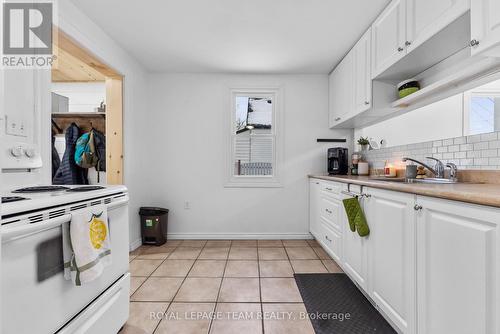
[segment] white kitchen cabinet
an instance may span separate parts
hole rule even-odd
[[[367,268],[368,262],[368,255],[367,250],[370,237],[360,237],[357,232],[352,232],[349,227],[347,218],[344,208],[340,213],[345,225],[342,236],[342,267],[347,274],[364,290],[367,291],[367,276],[368,272]]]
[[[407,0],[407,6],[406,39],[408,48],[407,52],[409,53],[450,24],[455,20],[467,12],[470,8],[470,0]]]
[[[342,233],[332,228],[330,224],[321,218],[320,221],[322,234],[320,240],[322,244],[333,259],[338,263],[340,263],[342,256]]]
[[[471,0],[471,38],[472,54],[478,54],[482,53],[488,56],[500,56],[500,0]]]
[[[309,216],[310,232],[314,237],[318,239],[321,237],[319,219],[319,204],[321,187],[320,185],[320,181],[316,179],[310,179],[309,186]]]
[[[348,113],[353,110],[354,100],[353,84],[354,80],[354,57],[352,52],[349,52],[329,76],[329,110],[330,122],[329,120],[330,128],[345,120]]]
[[[500,333],[500,304],[500,251],[499,238],[500,210],[496,208],[484,207],[449,201],[423,197],[417,197],[417,204],[422,207],[417,216],[417,266],[418,334],[441,334],[445,333],[462,334],[489,334]]]
[[[402,58],[406,53],[406,49],[405,45],[406,39],[406,0],[393,0],[385,9],[372,25],[372,78],[376,77]]]
[[[352,52],[354,53],[354,73],[355,77],[353,82],[354,88],[354,108],[356,115],[371,108],[372,102],[372,92],[371,69],[371,27],[361,38],[354,47]]]
[[[415,212],[414,208],[415,202],[415,196],[411,194],[400,193],[391,191],[370,188],[363,191],[370,196],[365,200],[364,209],[370,231],[368,246],[368,294],[378,306],[404,334],[415,333],[415,315],[416,309],[415,286]]]

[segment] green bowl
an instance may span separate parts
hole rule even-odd
[[[399,97],[402,98],[403,98],[416,92],[419,91],[420,88],[416,87],[410,87],[408,88],[404,88],[406,89],[399,90]]]

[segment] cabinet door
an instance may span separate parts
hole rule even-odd
[[[500,305],[500,296],[499,257],[500,247],[498,243],[499,237],[500,209],[477,206],[431,198],[417,197],[417,203],[423,207],[417,215],[417,283],[418,317],[418,334],[441,334],[445,333],[462,334],[490,334],[499,333]]]
[[[347,217],[344,210],[341,210],[341,215],[344,226],[342,237],[342,261],[344,270],[362,289],[367,290],[367,242],[369,241],[369,237],[360,237],[357,232],[353,232],[349,229]]]
[[[407,30],[408,52],[410,52],[458,18],[467,12],[470,7],[470,0],[407,0]]]
[[[406,0],[393,0],[372,25],[372,78],[376,77],[403,57],[406,53],[405,43],[406,41]]]
[[[415,200],[414,195],[376,189],[368,189],[364,192],[372,196],[365,200],[365,213],[370,229],[368,249],[368,292],[370,296],[380,308],[404,334],[415,333],[415,314],[416,310],[415,289],[415,212],[414,208]]]
[[[321,237],[319,219],[320,218],[318,214],[319,213],[320,189],[320,184],[319,180],[315,179],[311,179],[309,183],[309,216],[310,232],[314,237],[318,239]]]
[[[353,52],[349,52],[331,74],[329,83],[330,95],[330,128],[346,120],[346,117],[349,112],[353,111],[354,99],[353,87],[354,77],[354,59]]]
[[[371,108],[372,98],[371,64],[371,27],[358,42],[354,48],[354,64],[355,78],[353,83],[354,85],[354,101],[356,113],[360,113]]]
[[[472,39],[477,41],[480,43],[472,47],[472,53],[475,54],[483,53],[489,56],[500,56],[500,0],[471,0],[471,34]]]

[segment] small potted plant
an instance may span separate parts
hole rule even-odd
[[[369,148],[369,141],[368,137],[364,138],[365,137],[360,137],[357,142],[360,146],[362,151],[367,151]]]

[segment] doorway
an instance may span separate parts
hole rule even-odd
[[[76,184],[123,184],[123,76],[117,71],[107,65],[61,30],[55,27],[53,51],[56,57],[51,70],[52,86],[52,169],[53,183]],[[99,162],[93,167],[82,167],[81,161],[75,160],[76,139],[87,134],[86,140],[91,132],[94,139]],[[105,144],[100,142],[94,138],[104,138]]]

